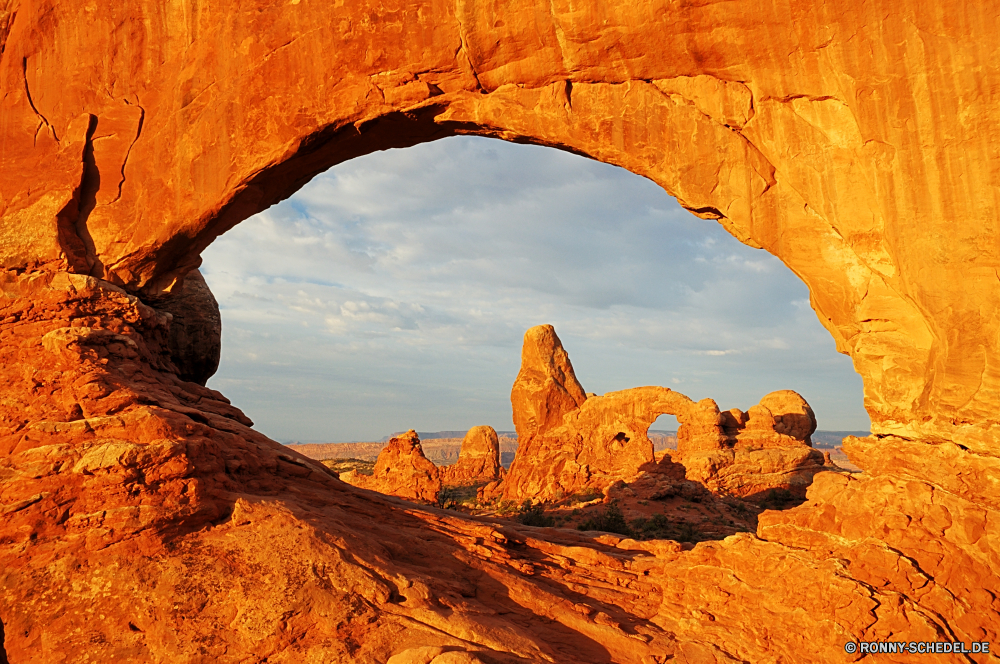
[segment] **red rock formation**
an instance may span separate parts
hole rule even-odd
[[[379,454],[375,464],[373,474],[368,476],[351,471],[340,475],[340,479],[352,485],[411,500],[436,503],[441,487],[441,480],[438,468],[424,456],[418,435],[413,429],[404,434],[391,438],[388,444]]]
[[[442,483],[450,485],[468,485],[498,480],[504,475],[504,470],[500,463],[500,448],[499,439],[495,430],[488,426],[477,426],[469,430],[463,440],[458,460],[455,464],[440,468]]]
[[[670,461],[683,464],[688,479],[701,483],[713,492],[744,497],[764,497],[776,489],[790,490],[796,496],[804,496],[816,473],[830,468],[823,453],[811,447],[810,435],[816,430],[816,420],[810,405],[794,391],[785,390],[770,393],[745,413],[736,408],[720,413],[714,401],[707,399],[699,402],[692,425],[686,422],[678,429],[678,449],[670,454]]]
[[[1000,595],[993,533],[987,527],[1000,505],[990,498],[1000,463],[947,443],[930,447],[918,441],[849,439],[844,446],[867,471],[860,477],[821,473],[798,509],[763,514],[758,532],[698,545],[688,552],[674,542],[644,542],[493,524],[362,492],[336,480],[322,467],[251,430],[245,417],[212,390],[178,379],[169,356],[169,318],[109,284],[82,275],[5,273],[0,287],[0,361],[7,389],[0,405],[0,508],[4,515],[0,548],[0,611],[11,661],[75,662],[82,648],[102,661],[244,660],[368,662],[415,656],[432,647],[494,661],[643,662],[671,656],[677,661],[835,661],[847,640],[955,638],[996,642],[1000,614],[990,598]]]
[[[3,4],[0,14],[4,178],[0,182],[0,264],[13,268],[69,269],[155,295],[198,265],[201,249],[237,222],[296,191],[310,176],[353,156],[466,132],[561,147],[628,168],[655,181],[701,217],[717,219],[738,239],[776,254],[809,285],[820,318],[866,380],[865,397],[877,433],[964,438],[978,450],[993,446],[1000,381],[989,358],[1000,352],[1000,314],[1000,287],[993,270],[993,227],[984,221],[1000,215],[989,157],[995,145],[990,77],[975,63],[991,61],[976,45],[990,43],[999,19],[985,9],[933,12],[914,0],[853,4],[827,16],[809,0],[792,0],[779,22],[758,3],[634,4],[607,11],[602,3],[550,7],[401,4],[357,0],[337,6],[256,2],[239,14],[216,8],[180,15],[170,6],[139,0],[92,11],[77,3],[50,0],[39,5]],[[940,38],[918,50],[925,34]]]
[[[828,5],[792,0],[778,12],[759,2],[512,4],[399,2],[197,4],[0,1],[0,285],[0,512],[0,616],[11,661],[182,661],[376,661],[465,651],[487,661],[844,661],[845,640],[1000,640],[997,483],[1000,479],[1000,300],[997,179],[999,70],[995,49],[1000,17],[989,2],[940,5],[903,0]],[[293,192],[314,174],[356,155],[467,132],[569,149],[650,177],[701,217],[718,219],[737,238],[779,256],[810,288],[812,307],[861,375],[875,436],[845,443],[862,476],[821,473],[799,508],[764,514],[757,532],[693,548],[495,526],[356,491],[248,428],[246,418],[215,392],[178,379],[167,318],[137,299],[172,291],[218,234]]]
[[[674,477],[677,462],[687,468],[687,479],[701,483],[714,492],[742,496],[756,496],[774,489],[789,489],[802,496],[814,474],[824,469],[824,455],[810,447],[809,438],[817,425],[812,410],[801,396],[789,390],[770,393],[747,413],[734,409],[721,414],[714,400],[707,399],[694,403],[686,396],[663,387],[643,387],[589,397],[577,407],[566,385],[576,394],[584,394],[567,354],[551,325],[531,327],[525,334],[521,370],[512,390],[513,418],[519,434],[518,453],[504,482],[487,487],[481,497],[511,500],[557,500],[586,489],[604,491],[617,481],[634,481],[643,471]],[[656,465],[647,431],[661,414],[675,415],[679,421],[678,450]]]
[[[519,441],[528,439],[539,431],[561,425],[564,415],[578,408],[587,400],[587,396],[576,377],[567,353],[551,325],[541,325],[529,329],[524,336],[521,367],[511,392],[513,418]]]
[[[150,299],[150,304],[172,315],[170,327],[170,356],[177,366],[179,375],[182,379],[205,385],[207,381],[218,369],[221,352],[221,316],[218,304],[199,270],[193,270],[187,274],[182,283],[170,297]]]

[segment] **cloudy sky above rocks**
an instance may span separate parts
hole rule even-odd
[[[512,431],[509,392],[519,368],[521,340],[528,326],[553,323],[586,390],[599,393],[645,385],[666,385],[696,400],[712,396],[722,408],[748,408],[771,390],[795,389],[814,406],[821,430],[866,430],[861,381],[810,308],[807,289],[776,257],[740,244],[716,223],[695,218],[654,183],[623,170],[560,151],[463,136],[354,159],[319,176],[290,199],[246,221],[217,240],[204,254],[203,273],[220,303],[223,319],[223,351],[220,369],[208,384],[226,394],[266,434],[280,441],[373,441],[398,430],[462,430],[481,423]],[[664,416],[653,428],[674,429],[676,420]]]

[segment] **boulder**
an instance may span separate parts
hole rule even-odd
[[[470,429],[464,437],[457,462],[453,465],[440,467],[441,483],[449,485],[466,485],[492,482],[501,478],[505,471],[500,462],[500,443],[496,432],[491,426],[477,426]]]
[[[221,355],[221,315],[218,304],[201,272],[196,269],[190,272],[174,288],[171,293],[150,300],[150,304],[160,310],[171,314],[169,346],[172,360],[177,367],[181,378],[204,386],[218,368]]]
[[[424,456],[418,435],[413,429],[399,436],[392,438],[383,450],[378,455],[372,475],[368,476],[352,470],[340,475],[340,479],[355,486],[410,500],[432,503],[436,503],[441,487],[441,480],[438,468]]]

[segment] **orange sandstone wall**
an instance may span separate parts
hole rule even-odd
[[[1000,621],[1000,502],[996,499],[1000,337],[1000,103],[1000,5],[996,0],[932,3],[909,0],[688,3],[370,1],[217,2],[0,0],[0,343],[4,386],[0,392],[0,614],[11,660],[78,661],[81,651],[108,661],[380,661],[490,661],[839,661],[847,639],[997,641]],[[215,237],[341,160],[462,132],[570,149],[650,177],[702,218],[716,219],[740,240],[775,254],[808,284],[817,315],[862,375],[875,438],[849,440],[844,448],[865,472],[860,478],[819,473],[802,507],[763,515],[757,532],[683,550],[674,543],[634,543],[461,519],[354,489],[250,429],[248,420],[217,393],[179,379],[169,350],[168,319],[142,301],[170,294]]]
[[[625,3],[349,2],[173,3],[133,0],[95,6],[66,2],[6,0],[0,5],[1,87],[0,263],[8,267],[68,270],[98,276],[135,291],[158,292],[200,262],[199,254],[220,232],[293,192],[317,172],[355,155],[458,133],[476,133],[570,149],[650,177],[701,217],[717,219],[740,240],[776,254],[809,285],[817,315],[865,379],[866,402],[876,432],[961,439],[982,452],[993,448],[1000,397],[998,209],[998,15],[995,2],[958,2],[945,8],[914,0],[822,5],[813,2]]]

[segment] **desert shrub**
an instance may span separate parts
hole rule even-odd
[[[697,542],[707,538],[690,522],[671,522],[663,513],[658,513],[649,518],[638,517],[629,524],[634,538],[643,540],[650,539],[670,539],[680,542]]]
[[[516,518],[517,521],[523,525],[538,527],[550,527],[555,525],[555,519],[545,514],[544,507],[542,504],[531,505],[529,500],[525,500],[519,509]]]
[[[592,501],[602,497],[604,495],[600,491],[594,488],[587,488],[570,496],[569,501],[572,503],[584,503]]]
[[[670,525],[669,521],[665,515],[661,513],[656,513],[650,520],[650,524],[651,528],[657,530],[661,530],[665,529]]]
[[[744,518],[753,511],[746,503],[739,499],[732,499],[726,503],[742,518]]]
[[[445,509],[452,509],[457,510],[459,502],[459,492],[454,488],[443,488],[438,492],[437,503],[437,507]]]
[[[508,516],[518,511],[518,507],[516,502],[512,500],[501,500],[496,506],[496,513],[500,516]]]
[[[701,539],[700,534],[692,524],[687,522],[682,522],[675,525],[674,530],[675,535],[674,539],[681,542],[697,542]]]
[[[657,539],[669,538],[671,530],[671,524],[664,514],[658,513],[649,518],[639,517],[631,521],[630,526],[634,537],[638,539],[644,539],[659,538]]]
[[[626,521],[622,512],[616,501],[611,501],[602,512],[596,514],[579,525],[577,529],[583,531],[592,530],[601,531],[631,536],[633,535],[632,529]]]
[[[804,500],[796,496],[788,490],[783,488],[775,488],[768,491],[759,504],[766,509],[781,510],[800,504]]]

